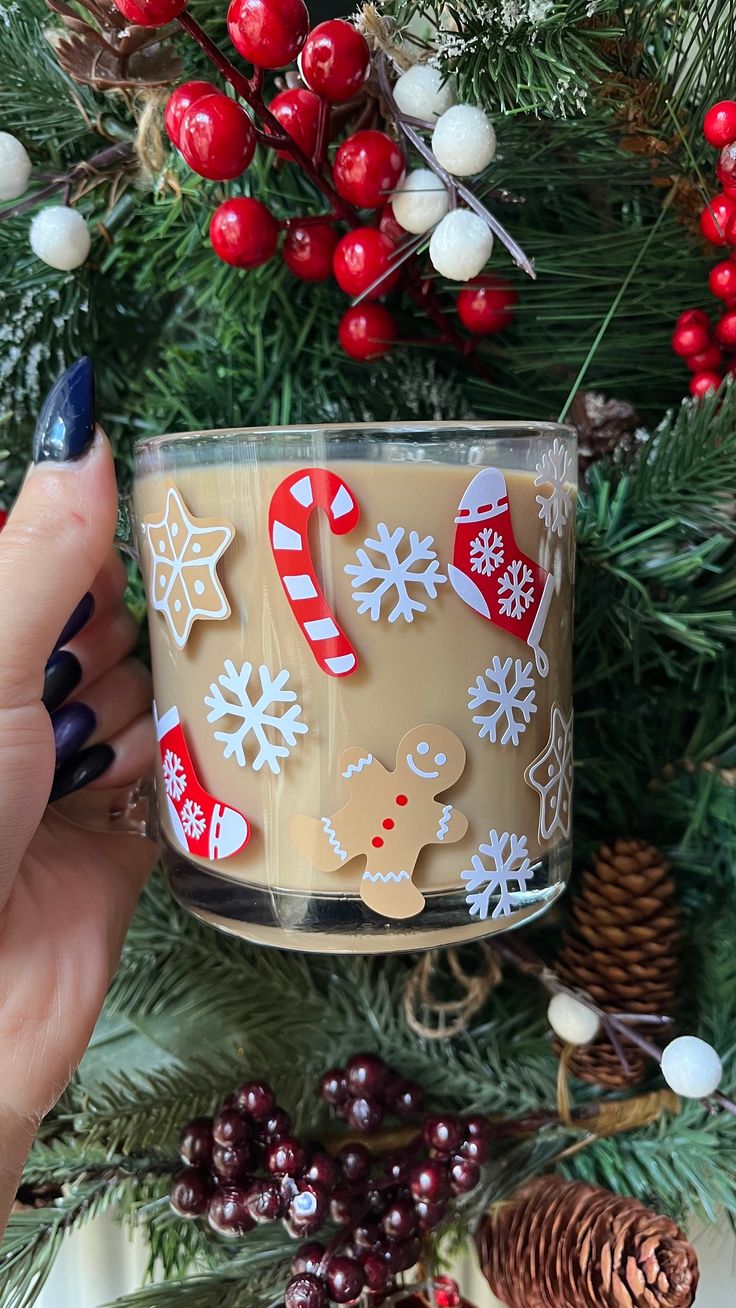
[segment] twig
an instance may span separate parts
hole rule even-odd
[[[34,208],[41,202],[61,192],[69,192],[75,182],[82,179],[87,172],[103,173],[133,161],[135,157],[135,149],[132,142],[123,142],[108,147],[94,155],[90,159],[79,162],[65,173],[57,175],[45,186],[11,207],[0,210],[0,223],[19,216]]]

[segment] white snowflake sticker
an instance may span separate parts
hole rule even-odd
[[[514,559],[500,580],[498,586],[499,610],[501,614],[516,620],[521,619],[534,600],[533,574],[529,566],[521,559]]]
[[[180,757],[171,750],[167,750],[163,760],[163,774],[166,793],[172,800],[179,800],[186,789],[187,783],[187,777]]]
[[[478,675],[475,686],[469,687],[469,710],[482,709],[481,713],[473,717],[473,721],[479,728],[479,738],[489,738],[492,743],[496,743],[501,729],[500,744],[518,746],[520,738],[537,709],[531,660],[524,665],[521,660],[509,657],[503,662],[495,655],[484,676]]]
[[[265,764],[275,775],[281,771],[281,759],[288,757],[299,736],[308,732],[308,725],[300,720],[301,708],[296,702],[296,692],[285,687],[290,677],[288,671],[282,670],[274,677],[264,664],[259,668],[260,692],[253,697],[249,686],[253,665],[246,661],[238,671],[231,660],[226,660],[224,673],[210,687],[210,695],[205,697],[204,703],[210,710],[207,719],[211,724],[230,717],[234,723],[232,729],[215,732],[215,739],[225,744],[224,755],[226,759],[234,756],[239,766],[247,767],[246,746],[258,745],[251,764],[254,771],[259,771]],[[275,706],[291,705],[278,715],[272,711]]]
[[[466,884],[466,900],[471,915],[485,921],[489,914],[492,899],[498,898],[491,913],[492,918],[510,915],[515,906],[514,901],[515,896],[525,891],[527,883],[533,876],[533,871],[528,853],[526,836],[507,832],[499,833],[493,828],[489,833],[489,842],[480,844],[479,853],[471,857],[472,869],[461,872],[462,879]]]
[[[573,502],[573,487],[568,481],[572,464],[570,456],[559,438],[555,438],[552,448],[545,451],[536,467],[537,476],[534,485],[543,488],[548,488],[547,492],[536,496],[537,502],[540,506],[539,517],[550,532],[562,536],[572,512]]]
[[[389,624],[402,618],[409,623],[413,621],[415,613],[424,613],[427,608],[427,600],[437,598],[438,586],[448,580],[441,572],[432,536],[420,538],[416,531],[409,531],[408,545],[404,543],[405,531],[401,526],[391,532],[385,523],[377,523],[377,537],[368,537],[356,552],[357,563],[345,565],[345,573],[352,578],[353,596],[360,614],[368,613],[373,622],[381,618],[386,598],[386,606],[393,605],[388,613]],[[376,558],[369,557],[369,550]]]
[[[524,774],[527,784],[538,792],[540,804],[539,829],[540,840],[550,840],[558,829],[565,840],[571,835],[573,770],[572,765],[572,735],[573,713],[571,706],[566,715],[558,704],[553,703],[551,713],[549,739],[543,752],[529,765]]]
[[[503,564],[504,558],[503,538],[498,532],[489,528],[483,528],[470,544],[470,563],[471,571],[488,577]]]
[[[198,839],[204,833],[206,822],[202,807],[192,799],[186,799],[180,811],[180,821],[185,834],[189,839]]]

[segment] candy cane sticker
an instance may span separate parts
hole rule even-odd
[[[328,675],[339,677],[350,675],[359,666],[356,651],[329,608],[317,576],[310,550],[308,531],[310,518],[315,510],[322,509],[327,515],[332,532],[337,535],[347,534],[355,528],[360,518],[360,509],[351,491],[340,476],[326,469],[308,468],[291,474],[278,486],[271,500],[269,519],[269,533],[277,570],[292,611],[318,664]]]

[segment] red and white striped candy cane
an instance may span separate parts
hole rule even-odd
[[[319,666],[331,676],[342,677],[352,674],[359,664],[356,651],[329,608],[316,573],[310,550],[308,530],[311,514],[321,508],[327,515],[332,532],[339,536],[355,529],[360,517],[360,508],[344,480],[334,472],[321,468],[306,468],[292,473],[278,486],[272,497],[269,516],[269,533],[276,566],[290,606]]]

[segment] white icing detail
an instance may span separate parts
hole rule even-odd
[[[454,565],[450,564],[448,568],[449,579],[456,593],[468,606],[486,618],[491,618],[490,609],[486,599],[481,590],[474,581]]]
[[[313,503],[314,498],[312,484],[309,475],[306,475],[292,485],[290,492],[293,498],[304,507],[310,507]]]
[[[546,653],[539,647],[555,587],[554,579],[550,574],[546,580],[538,609],[527,640],[528,645],[534,653],[537,670],[542,677],[547,677],[549,670],[549,660]]]
[[[154,704],[154,718],[156,725],[157,738],[159,742],[174,728],[179,725],[179,718],[178,709],[174,706],[161,717],[158,716],[157,708]]]
[[[338,629],[332,618],[327,617],[322,619],[309,621],[304,624],[304,628],[307,635],[314,641],[320,641],[336,637],[340,634]]]
[[[273,548],[276,550],[301,550],[303,547],[303,541],[299,532],[276,520],[273,525],[272,538]]]
[[[350,494],[345,486],[341,486],[336,493],[331,504],[331,511],[333,518],[337,519],[352,511],[354,507],[354,502]]]
[[[357,764],[353,763],[349,764],[346,770],[342,774],[344,779],[348,779],[353,775],[360,773],[373,762],[373,756],[369,754],[360,759]]]
[[[250,828],[244,816],[232,808],[216,803],[213,812],[210,824],[209,841],[209,856],[213,859],[225,858],[241,850],[249,840]]]
[[[310,576],[306,574],[287,576],[283,576],[283,583],[289,596],[293,600],[303,600],[318,597],[318,592]]]
[[[350,653],[345,655],[332,657],[325,660],[326,665],[330,671],[338,675],[343,675],[353,669],[357,665],[357,660],[354,654]]]
[[[344,862],[348,857],[347,852],[341,846],[329,818],[323,816],[320,820],[330,845],[335,851],[338,857]]]
[[[440,775],[439,771],[432,771],[430,772],[424,771],[418,767],[410,753],[406,757],[408,765],[415,775],[422,779],[437,779]]]
[[[436,835],[438,841],[442,842],[447,834],[453,810],[451,803],[444,806]]]
[[[363,878],[372,882],[380,882],[384,883],[395,882],[399,882],[405,879],[410,880],[408,871],[381,873],[372,873],[367,868],[363,875]]]

